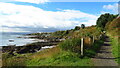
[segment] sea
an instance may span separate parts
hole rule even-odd
[[[8,46],[10,43],[9,39],[10,41],[10,39],[14,40],[14,44],[16,44],[16,46],[21,46],[35,42],[38,42],[34,40],[36,39],[24,38],[19,38],[17,37],[22,37],[26,35],[26,34],[30,34],[28,33],[17,33],[5,32],[1,32],[0,35],[0,46]]]

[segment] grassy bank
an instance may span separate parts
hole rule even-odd
[[[12,55],[5,53],[7,54],[3,54],[3,65],[6,66],[93,66],[91,59],[91,57],[94,57],[99,49],[101,44],[103,44],[103,41],[101,40],[97,40],[99,41],[95,41],[95,43],[91,46],[93,47],[84,50],[84,56],[85,54],[84,58],[80,58],[80,52],[75,53],[75,52],[68,51],[62,50],[59,46],[49,49],[44,50],[39,52],[34,53],[20,54],[14,54],[17,56],[12,56]]]
[[[119,50],[120,46],[120,29],[119,31],[120,25],[120,17],[115,18],[112,22],[108,22],[106,26],[107,35],[111,38],[112,52],[115,58],[118,58],[116,60],[120,65],[120,48]]]
[[[52,56],[48,55],[47,55],[46,59],[45,57],[41,58],[41,56],[40,56],[36,58],[33,58],[32,56],[32,60],[27,61],[27,66],[91,66],[92,65],[89,58],[80,59],[77,54],[71,52],[61,51],[60,52],[53,55]],[[37,56],[39,55],[37,54],[36,54]]]
[[[65,31],[65,33],[65,34],[68,34],[66,35],[62,35],[67,38],[65,39],[67,40],[65,40],[59,44],[58,44],[59,46],[49,49],[46,49],[42,51],[33,53],[18,54],[14,54],[16,55],[14,56],[7,54],[3,54],[3,65],[6,66],[93,66],[91,59],[91,57],[94,57],[102,44],[103,44],[103,40],[99,38],[99,37],[101,33],[100,29],[96,28],[96,26],[92,26],[90,27],[86,27],[86,28],[75,31],[76,30],[72,31],[73,30],[69,31]],[[84,37],[84,56],[85,57],[81,58],[80,52],[81,37]],[[93,35],[94,37],[95,42],[93,44]],[[57,32],[57,34],[61,33],[59,32],[61,31]],[[64,32],[61,32],[63,33],[64,33]],[[56,36],[56,33],[55,34]]]
[[[118,38],[115,37],[111,37],[112,52],[113,56],[116,58],[115,61],[120,64],[120,56],[119,58],[120,54],[120,50],[119,52],[120,44],[120,40],[119,42]]]
[[[9,54],[5,54],[2,56],[4,56],[3,60],[4,58],[4,63],[3,61],[4,66],[92,66],[93,64],[91,62],[90,58],[84,58],[82,59],[78,57],[80,55],[72,52],[59,50],[61,49],[59,47],[55,47],[51,49],[47,49],[43,51],[37,53],[29,54],[20,55],[14,56],[13,57],[9,55],[10,56],[6,56]]]

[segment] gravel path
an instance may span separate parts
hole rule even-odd
[[[115,59],[112,54],[110,43],[110,41],[109,37],[106,36],[104,44],[102,45],[100,50],[97,54],[95,58],[92,58],[93,63],[94,61],[94,66],[118,66],[118,65],[115,61]]]

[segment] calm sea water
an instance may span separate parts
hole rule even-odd
[[[35,39],[31,39],[25,38],[27,39],[23,38],[16,38],[19,37],[23,36],[28,33],[0,33],[0,46],[8,46],[9,42],[9,39],[13,39],[15,44],[18,46],[22,46],[23,45],[35,42],[38,42],[33,40]]]

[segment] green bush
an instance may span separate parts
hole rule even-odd
[[[80,49],[81,39],[79,38],[75,38],[71,39],[68,39],[64,41],[59,44],[60,48],[66,51],[72,51],[70,52],[80,53]]]
[[[73,29],[75,30],[79,30],[80,28],[80,26],[77,26]]]
[[[92,46],[92,47],[84,50],[84,55],[88,57],[94,57],[99,49],[100,49],[101,45],[104,43],[103,40],[99,40],[95,41],[95,42]]]
[[[93,57],[97,54],[96,53],[93,49],[85,49],[87,50],[83,50],[85,51],[84,54],[85,56],[89,57]]]
[[[80,54],[81,51],[80,50],[81,46],[80,48],[81,40],[80,38],[74,38],[72,39],[68,39],[60,43],[59,45],[62,50],[74,52],[78,54]],[[103,40],[96,40],[94,44],[90,47],[89,48],[85,46],[84,47],[84,56],[90,57],[94,57],[99,49],[101,47],[99,46],[103,44]]]

